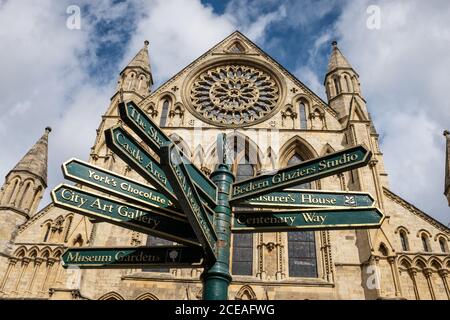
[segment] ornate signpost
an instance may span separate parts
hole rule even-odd
[[[126,104],[122,102],[119,106],[119,110],[121,118],[133,131],[157,153],[159,152],[162,146],[172,143],[172,141],[143,111],[132,102]],[[214,183],[199,169],[194,165],[188,162],[185,165],[188,170],[190,175],[192,178],[198,192],[203,196],[206,201],[214,207],[216,205],[217,195],[217,189]]]
[[[161,161],[176,192],[180,206],[184,209],[187,217],[206,253],[211,262],[215,262],[216,256],[215,250],[217,238],[214,228],[208,216],[208,212],[205,208],[190,176],[185,163],[187,160],[180,155],[180,150],[173,144],[161,147]]]
[[[228,298],[228,287],[232,279],[229,268],[231,232],[285,232],[300,230],[378,228],[384,220],[384,214],[374,206],[374,199],[368,193],[312,190],[289,190],[294,186],[365,166],[373,154],[362,145],[346,149],[273,172],[235,183],[234,177],[226,160],[228,151],[225,135],[219,135],[217,144],[218,164],[210,179],[184,156],[182,150],[133,102],[119,104],[119,112],[122,120],[144,143],[140,144],[121,125],[105,130],[106,143],[116,154],[150,184],[144,184],[112,172],[75,159],[70,160],[63,164],[63,171],[66,178],[86,187],[98,190],[107,195],[100,195],[73,186],[61,185],[52,191],[52,199],[56,206],[105,222],[179,243],[186,246],[108,248],[69,248],[62,257],[64,267],[76,266],[82,268],[147,268],[152,267],[193,268],[204,267],[203,280],[203,298],[209,300],[223,300]],[[267,209],[271,211],[232,211],[232,206]]]

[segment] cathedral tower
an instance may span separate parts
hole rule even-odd
[[[152,72],[150,67],[148,49],[149,42],[145,40],[144,46],[126,67],[121,71],[118,83],[118,92],[122,92],[123,94],[127,94],[136,96],[137,100],[141,100],[147,96],[150,92],[153,81]]]
[[[44,190],[47,186],[48,138],[51,128],[47,127],[44,134],[16,165],[6,176],[5,182],[0,191],[0,217],[1,221],[0,228],[0,256],[8,256],[8,244],[14,241],[17,227],[21,225],[34,215],[42,198]]]
[[[368,117],[365,106],[365,102],[361,94],[359,76],[338,48],[336,40],[332,42],[332,52],[329,61],[324,83],[329,105],[337,112],[341,122],[345,122],[350,114],[350,107],[354,98],[357,98],[359,104],[364,106],[361,111]]]
[[[132,101],[138,104],[150,95],[153,82],[153,78],[150,63],[148,48],[149,42],[145,40],[144,46],[121,72],[118,81],[118,86],[116,91],[112,97],[108,108],[103,117],[97,132],[97,136],[94,145],[91,149],[90,155],[93,164],[99,165],[107,168],[111,168],[112,153],[106,147],[103,133],[105,129],[117,124],[119,120],[118,106],[120,102],[127,101]]]

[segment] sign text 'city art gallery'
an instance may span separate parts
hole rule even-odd
[[[52,198],[54,205],[101,221],[107,222],[136,231],[149,234],[169,240],[188,245],[197,245],[199,244],[193,231],[187,219],[167,214],[167,212],[159,211],[156,208],[151,210],[127,203],[125,203],[77,188],[72,186],[64,185],[60,185],[52,191]]]

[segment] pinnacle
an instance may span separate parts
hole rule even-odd
[[[348,68],[352,69],[352,67],[344,56],[339,49],[337,45],[337,41],[333,41],[332,44],[332,51],[330,59],[328,65],[328,70],[327,72],[329,73],[339,68]]]
[[[51,131],[51,127],[47,127],[43,135],[35,144],[16,165],[11,171],[12,172],[23,171],[28,172],[40,178],[45,185],[47,185],[47,176],[48,154],[48,136]]]
[[[139,67],[146,71],[146,72],[151,73],[148,50],[149,42],[147,39],[144,43],[144,46],[130,62],[125,69],[128,68],[135,67]]]

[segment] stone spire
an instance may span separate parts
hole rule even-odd
[[[130,68],[134,67],[141,68],[147,73],[151,73],[151,69],[149,60],[149,56],[148,49],[149,41],[146,40],[144,43],[144,46],[136,55],[125,68]],[[124,69],[122,72],[123,73]]]
[[[332,44],[332,51],[328,65],[328,68],[327,73],[330,73],[339,69],[353,69],[349,62],[347,60],[344,56],[339,49],[337,45],[337,41],[333,41]]]
[[[47,175],[48,153],[48,136],[51,131],[51,127],[47,127],[43,135],[29,151],[25,155],[10,172],[11,173],[23,172],[27,172],[35,176],[40,179],[45,187],[47,186]]]
[[[338,48],[336,41],[332,41],[332,51],[329,60],[327,74],[326,72],[324,83],[329,104],[331,108],[335,110],[338,114],[340,121],[344,121],[350,117],[350,106],[356,104],[351,101],[357,96],[362,99],[358,99],[358,105],[365,105],[365,102],[361,95],[359,76]]]
[[[446,152],[445,171],[445,189],[444,193],[446,196],[448,200],[449,205],[450,207],[450,131],[446,130],[444,131],[444,135],[446,138]]]
[[[134,92],[138,94],[143,97],[147,96],[150,91],[150,89],[154,82],[150,65],[150,62],[148,50],[149,41],[145,41],[143,47],[123,70],[120,74],[119,87],[119,91],[128,92]]]

